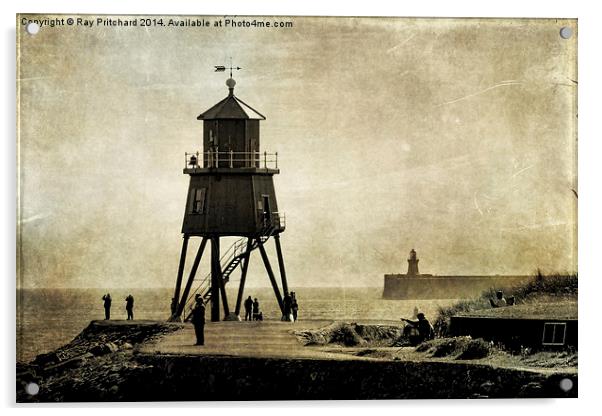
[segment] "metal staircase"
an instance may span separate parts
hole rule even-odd
[[[235,271],[242,262],[247,252],[247,237],[243,237],[232,244],[220,259],[220,264],[224,265],[221,273],[224,286],[229,281],[230,275]],[[211,273],[209,273],[201,279],[195,290],[191,292],[186,302],[184,309],[184,322],[188,322],[191,317],[197,294],[201,295],[206,304],[211,298]],[[248,249],[249,253],[258,248],[260,242],[263,244],[271,237],[276,229],[273,225],[265,227],[256,238],[252,238],[251,246]]]

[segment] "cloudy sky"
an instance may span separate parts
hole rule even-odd
[[[383,273],[405,272],[408,250],[417,249],[422,272],[437,274],[528,274],[539,268],[545,271],[575,271],[577,267],[576,238],[576,34],[566,41],[559,36],[561,26],[577,27],[574,20],[485,20],[329,18],[268,18],[264,21],[292,21],[293,28],[44,27],[35,37],[18,30],[19,90],[20,267],[23,287],[170,287],[175,281],[182,238],[180,233],[188,180],[182,173],[184,152],[202,149],[202,124],[195,117],[227,95],[224,74],[212,72],[213,66],[232,61],[244,69],[235,74],[237,96],[268,117],[261,127],[261,148],[278,152],[281,172],[275,179],[279,207],[287,216],[287,228],[282,240],[290,285],[295,286],[381,286]],[[250,263],[249,285],[269,285],[259,258]],[[222,17],[206,17],[211,23]]]

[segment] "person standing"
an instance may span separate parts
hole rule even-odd
[[[109,293],[105,294],[107,295],[103,295],[102,300],[104,301],[105,319],[105,320],[109,320],[110,318],[110,310],[112,301],[111,297]]]
[[[244,302],[245,312],[245,321],[251,321],[252,319],[252,315],[253,301],[250,295]]]
[[[291,306],[293,318],[293,321],[297,321],[298,317],[298,303],[296,298],[296,294],[295,292],[291,292],[291,296],[292,300]]]
[[[255,298],[252,306],[253,316],[253,320],[258,320],[259,314],[259,303],[257,298]]]
[[[196,295],[196,304],[192,312],[191,321],[193,325],[195,330],[196,340],[196,345],[204,345],[204,337],[205,315],[205,306],[201,295]]]
[[[125,299],[126,303],[127,319],[128,320],[133,320],[134,318],[133,311],[134,303],[134,299],[133,297],[130,293]]]
[[[291,313],[292,299],[290,294],[286,293],[283,300],[283,310],[284,308],[283,316],[281,320],[284,321],[291,321]]]

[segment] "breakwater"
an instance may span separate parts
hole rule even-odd
[[[530,276],[449,276],[427,275],[417,275],[413,276],[402,274],[384,274],[384,286],[382,298],[386,299],[454,299],[471,298],[480,295],[483,291],[493,288],[497,289],[502,288],[510,288],[533,278]]]

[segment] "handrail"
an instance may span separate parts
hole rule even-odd
[[[215,150],[209,150],[202,153],[198,151],[196,152],[185,152],[185,169],[195,169],[200,166],[200,158],[202,155],[204,167],[213,168],[228,168],[251,167],[270,169],[278,169],[278,152],[273,153],[263,152],[248,152],[220,151],[216,148]],[[245,166],[240,166],[242,164]]]
[[[232,262],[237,257],[244,255],[247,249],[247,237],[243,237],[235,241],[223,254],[220,258],[220,266],[222,270]],[[283,230],[286,225],[285,213],[275,212],[271,212],[270,215],[271,220],[269,224],[266,224],[264,228],[259,234],[262,239],[262,243],[266,240],[273,235],[274,231],[278,229]],[[207,296],[211,283],[211,278],[212,272],[207,274],[190,294],[185,302],[184,311],[186,317],[194,304],[195,294],[200,293],[203,298]],[[251,250],[255,249],[259,243],[254,239]],[[259,215],[265,215],[261,210]]]
[[[239,253],[240,247],[244,246],[247,238],[241,238],[231,245],[223,254],[220,259],[220,266],[223,267],[221,263],[229,264],[234,258],[238,256],[243,253]],[[205,284],[206,282],[208,287],[210,284],[211,273],[208,273],[201,281],[201,282],[192,293],[190,293],[188,298],[185,304],[185,310],[187,305],[194,301],[194,297]],[[205,290],[201,291],[201,295],[204,296],[203,291]]]

